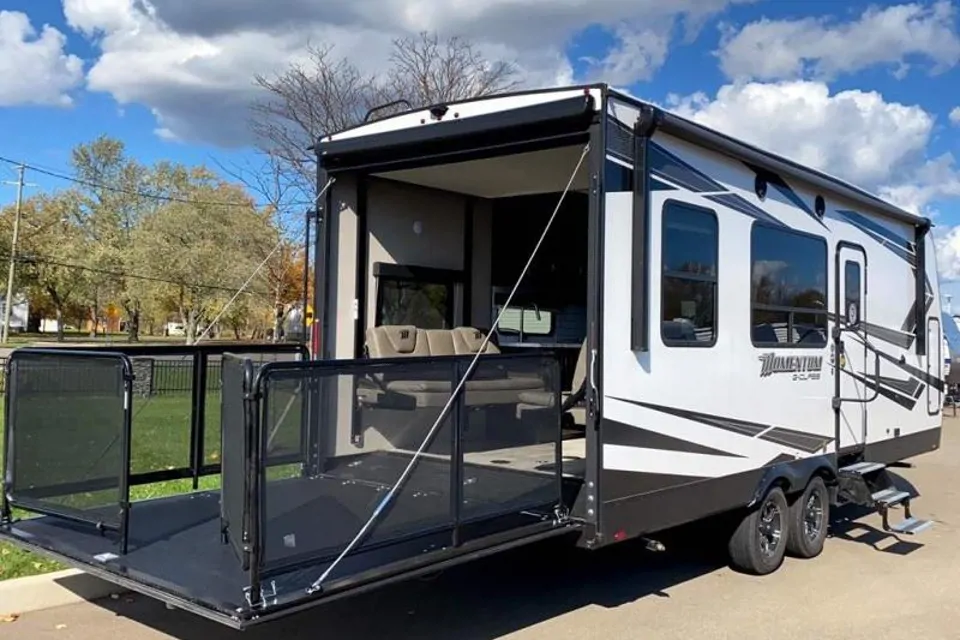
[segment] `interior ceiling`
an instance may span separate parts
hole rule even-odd
[[[561,192],[566,186],[583,152],[583,146],[572,146],[498,157],[387,172],[378,175],[384,178],[486,198],[497,198],[542,193]],[[580,191],[588,189],[588,163],[585,157],[570,189]]]

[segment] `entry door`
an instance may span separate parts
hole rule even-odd
[[[866,442],[867,402],[873,394],[866,381],[874,373],[868,369],[869,354],[866,345],[866,255],[862,247],[849,244],[841,244],[837,251],[836,272],[836,284],[837,288],[835,318],[841,331],[839,353],[834,353],[835,370],[840,379],[840,437],[839,448],[861,448]]]

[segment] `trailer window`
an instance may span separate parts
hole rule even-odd
[[[412,325],[422,329],[451,329],[454,325],[456,289],[462,278],[460,272],[414,266],[379,263],[374,263],[374,275],[377,280],[375,325]]]
[[[823,238],[754,222],[751,235],[751,296],[752,338],[754,346],[824,347],[827,342],[827,246]]]
[[[714,211],[675,201],[668,201],[663,208],[661,335],[664,344],[671,346],[712,346],[716,340],[716,327],[718,239],[718,221]]]
[[[846,261],[844,269],[845,286],[844,284],[845,298],[844,312],[846,313],[846,321],[851,325],[857,325],[861,317],[861,271],[859,263],[852,261]]]

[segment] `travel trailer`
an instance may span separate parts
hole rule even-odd
[[[503,95],[409,110],[322,137],[314,147],[318,158],[315,331],[311,357],[259,364],[246,354],[221,354],[220,465],[183,471],[221,474],[222,489],[129,504],[130,424],[137,407],[130,375],[144,355],[114,350],[87,355],[37,349],[14,353],[8,399],[7,515],[0,537],[42,551],[211,619],[244,628],[338,597],[554,536],[593,550],[637,538],[657,550],[663,530],[723,513],[733,519],[726,540],[733,567],[757,575],[776,571],[786,555],[812,559],[823,550],[833,507],[853,503],[876,509],[891,534],[918,534],[932,523],[910,514],[912,494],[898,487],[887,466],[939,448],[944,390],[940,294],[929,222],[820,171],[794,163],[601,84]],[[122,417],[116,509],[80,512],[50,498],[79,491],[39,477],[17,434],[53,431],[51,412],[18,411],[32,394],[50,402],[77,402],[67,374],[37,382],[40,371],[95,359],[103,369],[104,397]],[[24,506],[48,515],[16,522],[8,507]]]

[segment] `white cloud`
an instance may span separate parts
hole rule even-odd
[[[667,105],[679,114],[805,164],[813,166],[857,183],[878,186],[893,178],[906,166],[921,158],[929,140],[935,119],[920,107],[886,102],[879,93],[850,90],[832,94],[825,84],[812,81],[785,81],[773,84],[757,83],[732,84],[722,87],[713,99],[701,93],[686,97],[671,96]]]
[[[748,24],[738,31],[729,26],[722,29],[724,33],[718,53],[722,69],[729,78],[744,79],[773,80],[809,77],[828,79],[844,73],[850,73],[879,64],[891,65],[895,76],[902,77],[907,73],[913,60],[923,60],[932,64],[931,71],[938,72],[960,63],[960,38],[956,23],[956,6],[949,0],[940,0],[929,6],[919,3],[903,4],[884,8],[870,7],[854,22],[842,23],[815,18],[788,20],[762,20]]]
[[[666,106],[678,114],[873,191],[906,210],[932,216],[931,204],[945,199],[960,198],[960,169],[953,155],[948,153],[931,159],[925,154],[935,127],[935,118],[919,106],[887,102],[879,93],[854,90],[833,93],[821,82],[799,80],[776,83],[746,83],[726,85],[713,98],[701,93],[686,97],[670,96]]]
[[[88,74],[89,89],[111,93],[121,104],[142,103],[152,109],[158,120],[158,130],[169,137],[227,145],[248,143],[246,106],[254,95],[253,74],[275,72],[301,57],[307,44],[333,43],[339,56],[345,56],[368,72],[384,67],[393,38],[425,30],[468,37],[486,51],[516,62],[528,84],[541,86],[569,82],[573,75],[571,63],[564,54],[565,45],[588,25],[600,26],[612,36],[613,45],[589,62],[589,77],[601,75],[615,83],[626,84],[651,77],[661,66],[678,25],[684,25],[688,38],[710,17],[731,4],[756,0],[675,0],[672,4],[653,0],[369,0],[360,3],[346,0],[276,0],[270,3],[247,0],[62,0],[68,23],[91,40],[101,53]]]
[[[938,270],[941,281],[946,282],[955,282],[960,281],[960,225],[950,227],[946,227],[942,229],[935,228],[933,232],[936,249]]]
[[[39,32],[31,24],[27,14],[11,11],[0,11],[0,107],[22,104],[56,105],[69,106],[72,102],[69,92],[81,82],[83,77],[83,65],[79,58],[65,53],[66,40],[64,35],[56,29],[45,24]]]
[[[960,106],[953,109],[949,114],[949,120],[955,125],[960,126]]]

